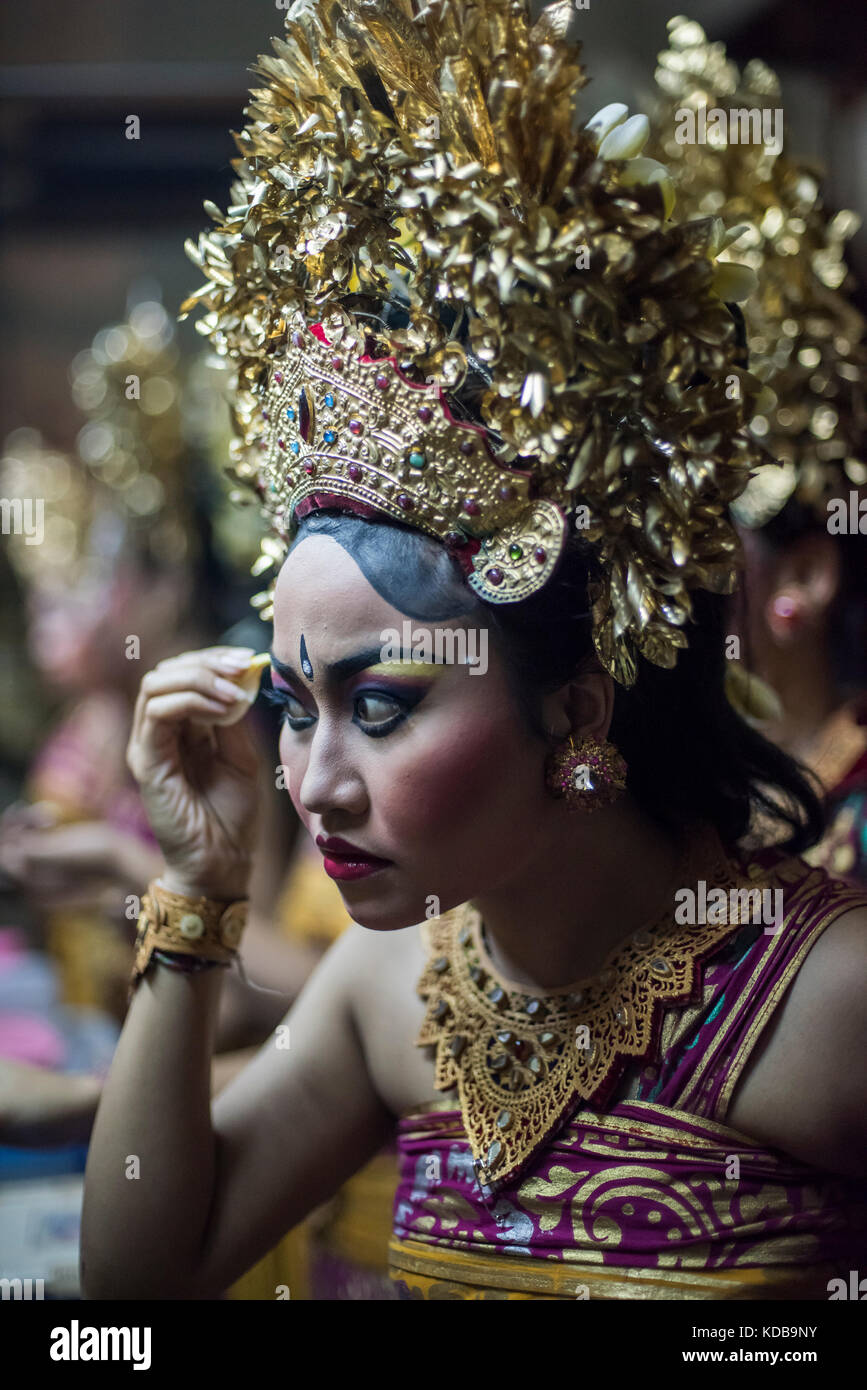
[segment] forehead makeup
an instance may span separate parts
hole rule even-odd
[[[380,661],[382,649],[381,644],[330,664],[326,663],[323,668],[326,679],[336,684],[364,669],[378,675],[409,676],[422,674],[427,678],[445,674],[449,668],[448,664],[412,661],[410,652],[401,652],[402,660],[385,662]],[[284,680],[298,682],[298,676],[291,664],[281,661],[271,651],[270,656],[273,667]],[[313,672],[302,636],[301,660],[303,673],[308,676],[304,663],[310,666],[308,678],[312,678]]]
[[[308,679],[312,680],[314,676],[312,665],[309,658],[304,634],[302,632],[300,640],[300,658],[301,668],[304,674]]]

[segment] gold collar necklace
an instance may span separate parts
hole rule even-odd
[[[666,1008],[689,1002],[697,985],[699,964],[741,925],[741,920],[690,925],[675,924],[673,902],[653,924],[636,931],[610,953],[599,973],[574,985],[532,994],[501,977],[486,950],[480,913],[470,901],[425,924],[428,961],[417,988],[428,1009],[415,1045],[435,1047],[435,1090],[457,1089],[462,1117],[480,1185],[488,1192],[511,1181],[582,1102],[602,1107],[631,1061],[649,1059],[657,1044],[661,1016]],[[682,864],[681,886],[689,886],[698,870],[709,888],[727,886],[746,876],[728,856],[711,826],[694,832]],[[758,887],[755,866],[749,876],[750,888]]]

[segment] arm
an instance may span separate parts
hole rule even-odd
[[[224,972],[219,967],[190,976],[154,964],[134,994],[99,1106],[88,1159],[82,1220],[82,1288],[88,1298],[207,1298],[217,1296],[285,1231],[334,1190],[380,1143],[390,1121],[369,1080],[349,1003],[360,970],[343,964],[352,952],[342,940],[316,971],[290,1017],[291,1048],[278,1047],[276,1037],[210,1107],[211,1065]],[[230,901],[245,895],[253,852],[257,803],[257,752],[241,722],[224,718],[238,705],[238,689],[219,672],[249,665],[249,656],[216,648],[170,658],[143,677],[127,756],[167,865],[163,880],[172,891]]]
[[[279,1034],[269,1039],[249,1066],[209,1103],[211,1050],[222,970],[187,977],[156,966],[145,979],[134,997],[103,1093],[88,1157],[82,1225],[82,1285],[86,1298],[216,1298],[300,1220],[334,1192],[382,1146],[394,1123],[369,1078],[353,1017],[352,992],[363,952],[359,929],[350,931],[329,951],[286,1019],[290,1047],[279,1047]],[[140,1177],[127,1177],[130,1155],[138,1155]]]
[[[825,929],[805,959],[783,1001],[755,1047],[735,1089],[725,1122],[744,1133],[774,1146],[822,1170],[852,1177],[867,1177],[867,1071],[863,1060],[867,1052],[867,912],[858,909],[847,912]]]

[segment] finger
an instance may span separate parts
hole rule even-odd
[[[211,697],[219,696],[216,682],[218,678],[227,682],[222,693],[225,697],[225,709],[230,710],[238,697],[234,690],[230,691],[231,682],[219,676],[220,669],[236,678],[248,669],[250,662],[245,654],[253,649],[216,648],[183,654],[160,663],[143,678],[135,704],[130,740],[127,750],[127,762],[132,745],[141,735],[146,703],[150,695],[170,689],[194,688]],[[223,666],[219,658],[233,651],[243,653],[243,661],[236,664],[233,656],[231,666]]]
[[[178,762],[178,737],[182,726],[190,720],[210,724],[226,711],[225,703],[210,699],[196,692],[183,691],[156,696],[148,700],[142,713],[139,730],[130,743],[127,760],[133,775],[140,781],[146,778],[155,763]]]
[[[236,683],[200,664],[181,663],[148,672],[142,682],[142,687],[149,700],[157,696],[188,690],[221,702],[223,714],[244,694]]]
[[[195,651],[180,653],[158,663],[158,669],[177,662],[201,661],[214,666],[244,670],[256,652],[253,648],[225,646],[216,646]]]
[[[145,739],[155,733],[161,725],[177,726],[188,721],[196,721],[211,725],[226,711],[225,703],[204,696],[197,692],[185,690],[163,694],[149,700],[143,723]]]

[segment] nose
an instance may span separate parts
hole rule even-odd
[[[323,817],[336,810],[344,811],[347,815],[359,816],[367,809],[368,799],[363,779],[352,761],[343,739],[320,718],[307,749],[308,756],[299,787],[299,801],[307,812]]]

